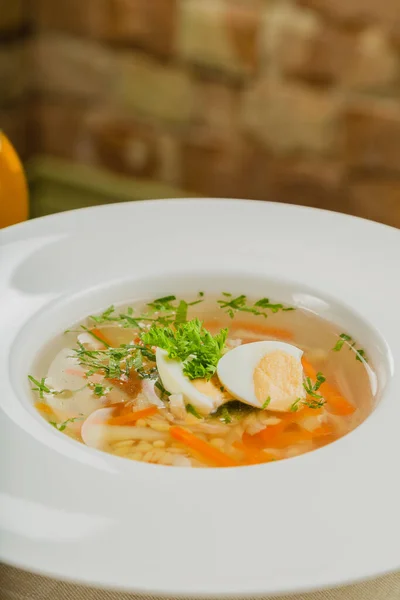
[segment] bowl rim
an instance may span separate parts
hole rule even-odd
[[[181,523],[173,530],[154,514],[152,527],[174,536],[173,549],[187,570],[186,574],[169,573],[165,559],[173,571],[174,559],[165,540],[156,535],[158,546],[152,549],[160,572],[157,580],[151,577],[143,557],[135,556],[139,564],[127,575],[106,563],[80,565],[72,555],[80,548],[91,549],[98,560],[99,549],[117,541],[126,549],[133,530],[149,551],[142,523],[123,531],[121,518],[129,513],[125,498],[116,517],[102,500],[95,515],[86,512],[92,486],[115,484],[115,492],[132,493],[132,483],[125,473],[108,472],[96,451],[87,465],[72,455],[61,457],[59,435],[36,422],[33,434],[26,431],[33,423],[15,424],[22,414],[13,402],[13,419],[4,410],[0,414],[0,439],[8,440],[8,458],[1,484],[9,523],[0,522],[3,542],[0,553],[5,562],[57,577],[105,587],[159,595],[192,596],[254,596],[301,591],[348,583],[398,569],[400,565],[396,536],[400,539],[400,525],[393,520],[400,496],[400,483],[392,476],[400,446],[390,435],[400,412],[396,399],[400,383],[395,366],[400,356],[400,322],[394,301],[400,285],[390,277],[400,253],[400,232],[394,228],[331,212],[298,206],[235,200],[182,199],[137,202],[81,209],[20,224],[0,232],[0,250],[7,260],[0,264],[0,292],[5,304],[0,322],[5,333],[0,343],[1,358],[6,358],[0,368],[1,396],[15,399],[15,386],[8,357],[13,341],[36,319],[41,309],[68,301],[83,282],[78,250],[74,264],[81,275],[68,274],[65,283],[56,272],[52,281],[41,275],[34,281],[31,265],[54,264],[50,249],[63,265],[72,241],[79,244],[81,254],[98,233],[111,227],[111,239],[119,240],[114,228],[123,216],[122,232],[129,233],[129,221],[139,220],[156,229],[163,256],[154,247],[148,254],[159,262],[139,267],[133,281],[137,282],[140,274],[174,273],[167,263],[179,260],[196,275],[203,263],[215,273],[220,269],[232,277],[242,269],[251,277],[275,277],[282,268],[290,272],[288,279],[309,285],[312,276],[298,269],[302,263],[327,266],[320,274],[316,288],[324,295],[338,297],[337,289],[341,289],[342,300],[375,327],[391,351],[391,382],[385,392],[385,399],[365,423],[343,439],[314,453],[284,461],[288,466],[268,465],[268,482],[276,487],[269,494],[269,509],[294,532],[290,548],[278,537],[276,522],[259,522],[254,515],[247,514],[250,527],[273,538],[276,547],[273,554],[248,531],[240,531],[240,543],[250,549],[239,559],[233,551],[235,539],[230,528],[204,509],[206,498],[203,485],[214,491],[222,502],[235,495],[262,515],[262,497],[250,497],[250,491],[264,494],[264,468],[260,467],[228,471],[222,475],[215,469],[184,475],[190,490],[179,473],[143,464],[134,469],[142,500],[148,499],[147,516],[160,484],[163,490],[174,484],[189,504],[188,509],[163,494],[167,508]],[[48,515],[54,527],[62,514],[74,515],[86,532],[86,538],[79,537],[71,523],[69,537],[49,531],[44,542],[34,527],[29,536],[11,528],[13,512],[25,521],[28,514]],[[78,472],[85,497],[64,498],[34,465],[39,459],[62,470],[64,478]],[[307,526],[286,512],[294,484],[303,491],[297,510],[312,506],[314,523]],[[311,568],[300,555],[319,541],[318,527],[327,529],[331,537],[331,548],[322,542],[326,557],[318,556]],[[201,557],[205,573],[195,572],[180,544],[190,544],[188,526],[202,548],[190,547],[196,560]],[[347,503],[336,487],[352,492],[354,499],[364,499],[364,504],[351,520],[346,513]],[[190,249],[185,256],[163,228],[162,223],[180,223],[179,243]],[[241,234],[246,243],[226,254],[230,232],[239,233],[246,221],[252,225]],[[369,537],[381,550],[365,551],[365,517],[374,507],[380,521],[369,518]],[[314,499],[329,501],[329,493],[334,496],[337,513],[329,521]],[[10,475],[10,468],[36,474],[16,483]],[[86,290],[94,289],[102,279],[100,271],[89,277]],[[40,550],[39,558],[26,550],[33,541]],[[379,437],[379,449],[369,447],[369,436]],[[305,246],[301,228],[314,233]],[[196,243],[204,242],[204,230],[207,234],[207,247],[196,251]],[[220,231],[229,210],[229,231]],[[269,565],[264,568],[259,552],[267,553]],[[207,208],[213,210],[214,224],[208,223]],[[314,473],[330,472],[330,480],[321,475],[316,482]],[[23,314],[22,322],[14,322],[17,309]],[[206,529],[213,543],[210,549],[205,542]],[[43,438],[56,450],[51,457]],[[368,278],[359,269],[368,262]],[[356,556],[350,564],[345,560],[350,551]],[[301,536],[305,545],[300,548],[296,537]],[[263,222],[268,232],[268,239],[263,238]],[[39,479],[47,494],[37,489]],[[122,266],[115,280],[122,281]],[[158,487],[152,480],[156,468]],[[190,230],[194,217],[198,228]],[[116,509],[115,498],[110,491],[112,504]],[[221,576],[217,564],[227,572]],[[126,240],[127,249],[136,245]],[[63,479],[59,473],[55,478],[58,483]],[[145,234],[135,231],[139,240]],[[385,489],[384,499],[378,489]]]

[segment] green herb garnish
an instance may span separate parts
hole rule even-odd
[[[183,372],[189,379],[204,378],[208,380],[214,375],[224,347],[228,331],[224,329],[214,336],[207,330],[203,326],[202,322],[198,319],[194,319],[188,322],[177,325],[175,330],[170,327],[160,327],[153,324],[148,332],[142,334],[141,338],[144,343],[151,346],[157,346],[167,351],[169,358],[179,360],[183,363]]]
[[[322,374],[321,372],[317,372],[316,380],[315,384],[312,384],[310,377],[306,377],[303,386],[309,396],[310,396],[317,399],[321,399],[323,395],[317,394],[317,392],[322,384],[326,381],[326,379]]]
[[[232,422],[232,418],[227,406],[226,407],[225,405],[221,407],[220,414],[220,418],[224,423],[228,424]]]
[[[81,328],[85,331],[95,339],[100,342],[105,346],[109,348],[110,346],[111,348],[110,344],[94,333],[93,330],[90,329],[82,325],[81,324]]]
[[[103,386],[102,384],[94,384],[93,389],[93,394],[99,397],[105,396],[108,392],[110,392],[112,388],[110,387]]]
[[[42,398],[44,397],[44,393],[51,394],[56,393],[45,384],[46,378],[44,377],[39,381],[34,378],[33,376],[29,375],[28,374],[28,379],[37,387],[31,387],[32,391],[38,391],[41,399]]]
[[[176,311],[175,321],[175,325],[178,325],[187,321],[187,317],[188,305],[184,300],[181,300]]]
[[[290,411],[292,412],[296,412],[298,410],[299,406],[299,405],[302,401],[301,398],[297,398],[292,404],[290,407]]]
[[[259,300],[252,305],[247,303],[247,297],[244,295],[240,295],[235,298],[231,299],[232,295],[225,292],[221,294],[229,299],[217,301],[221,309],[224,309],[227,314],[232,318],[234,317],[236,312],[240,311],[249,313],[267,318],[269,314],[259,309],[267,309],[274,313],[278,312],[280,310],[285,311],[294,310],[294,307],[286,307],[282,304],[278,303],[272,304],[268,298],[263,298]]]
[[[269,396],[268,396],[264,403],[262,405],[261,409],[264,410],[268,407],[271,401],[271,397]]]
[[[160,298],[156,299],[146,305],[157,311],[170,311],[172,312],[176,310],[174,305],[171,303],[177,299],[174,295],[169,295],[171,296],[167,296]]]
[[[87,384],[84,385],[80,388],[76,390],[71,390],[67,389],[57,390],[50,388],[46,385],[46,378],[42,377],[40,381],[36,380],[32,375],[28,375],[28,379],[37,387],[31,387],[32,391],[38,391],[41,399],[43,399],[44,393],[54,395],[61,395],[67,393],[71,395],[76,392],[80,391],[85,388]]]
[[[198,419],[202,419],[202,417],[195,408],[192,404],[187,404],[186,407],[186,411]]]
[[[356,360],[363,362],[363,361],[368,362],[365,351],[362,349],[356,349],[356,343],[350,335],[343,333],[339,335],[339,338],[332,350],[337,352],[340,351],[345,343],[348,345],[349,349],[354,351],[356,356]]]
[[[57,423],[53,421],[49,421],[49,424],[56,428],[57,430],[61,432],[65,430],[68,425],[69,424],[74,422],[78,420],[82,420],[83,417],[74,417],[76,418],[72,418],[68,419],[61,423]]]
[[[155,362],[155,355],[150,349],[140,345],[134,344],[124,344],[116,348],[108,348],[105,350],[86,350],[82,344],[78,341],[78,348],[73,350],[80,364],[88,368],[87,375],[89,376],[100,371],[108,378],[113,379],[118,378],[122,375],[123,363],[129,362],[126,369],[130,371],[138,352],[148,360]]]
[[[160,392],[161,396],[161,400],[168,400],[170,395],[170,394],[166,389],[159,378],[158,378],[156,382],[155,383],[155,388],[157,388]]]
[[[316,400],[318,399],[312,399],[308,401],[307,400],[303,401],[303,404],[308,407],[312,409],[318,409],[323,407],[326,402],[324,399]]]

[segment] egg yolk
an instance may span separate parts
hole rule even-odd
[[[305,398],[305,391],[303,385],[303,372],[301,363],[298,359],[283,351],[274,351],[264,356],[259,362],[253,372],[254,391],[258,401],[263,404],[267,398],[270,398],[269,408],[273,410],[289,410],[291,404],[299,398]]]

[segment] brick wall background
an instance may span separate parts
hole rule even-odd
[[[0,124],[25,158],[39,153],[95,166],[117,173],[156,181],[198,194],[275,200],[333,209],[371,218],[400,227],[400,0],[175,0],[0,0]]]

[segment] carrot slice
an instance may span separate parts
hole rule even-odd
[[[43,402],[36,402],[35,404],[35,408],[39,411],[46,414],[52,414],[53,412],[50,406],[49,406]]]
[[[94,328],[86,331],[94,337],[99,341],[103,343],[106,347],[112,347],[111,343],[107,339],[101,331],[100,329]]]
[[[242,329],[250,332],[250,338],[252,332],[259,334],[265,335],[267,337],[271,337],[283,340],[293,340],[293,334],[289,331],[285,329],[281,328],[273,327],[266,327],[262,325],[258,324],[252,324],[245,322],[237,321],[239,322],[234,321],[232,327],[233,330],[237,330]]]
[[[276,460],[276,457],[272,455],[257,449],[246,446],[243,442],[237,441],[233,443],[233,446],[244,454],[244,464],[260,464]]]
[[[324,397],[327,403],[326,407],[329,412],[336,415],[345,416],[354,413],[356,409],[349,401],[345,399],[335,387],[325,381],[319,388],[322,396]],[[306,376],[315,382],[317,374],[313,366],[303,357],[302,360],[303,369]]]
[[[137,420],[149,417],[157,413],[158,409],[154,406],[152,406],[135,412],[131,412],[128,414],[124,414],[120,416],[115,417],[111,417],[107,422],[108,425],[127,425],[134,424]]]
[[[288,420],[281,420],[278,424],[274,425],[270,425],[255,435],[251,435],[245,432],[242,437],[244,444],[250,447],[255,448],[261,449],[269,446],[271,442],[283,433],[286,428],[291,422]]]
[[[194,451],[200,454],[207,461],[218,467],[228,467],[239,466],[239,463],[235,460],[215,447],[194,435],[186,429],[176,426],[172,426],[169,431],[172,437]]]
[[[304,429],[300,429],[295,431],[289,431],[285,432],[281,435],[276,437],[269,441],[269,447],[278,449],[285,448],[305,442],[313,440],[313,434]]]
[[[79,377],[83,378],[86,377],[86,373],[77,369],[69,368],[64,370],[65,373],[70,375]]]

